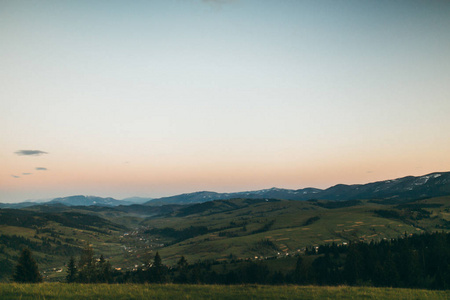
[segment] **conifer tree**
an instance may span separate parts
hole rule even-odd
[[[93,249],[88,243],[85,248],[82,251],[78,265],[78,281],[84,283],[91,283],[95,282],[97,277],[96,274],[95,265],[93,255]]]
[[[162,263],[161,257],[160,256],[158,252],[157,251],[152,265],[149,271],[150,271],[150,282],[162,283],[166,281],[166,272],[165,267]]]
[[[68,264],[68,269],[67,273],[66,280],[68,283],[72,283],[76,281],[77,277],[77,270],[75,260],[72,256]]]
[[[111,275],[112,272],[110,263],[104,259],[104,257],[102,253],[101,255],[98,262],[97,263],[97,276],[98,276],[97,280],[98,282],[107,283],[111,281],[112,280]]]
[[[179,274],[175,279],[175,282],[180,283],[187,283],[188,281],[188,272],[187,274],[188,263],[184,256],[183,255],[177,263]]]
[[[42,277],[38,270],[38,266],[32,255],[31,251],[27,248],[24,248],[21,253],[17,264],[14,272],[13,279],[15,282],[28,283],[35,283],[42,282]]]

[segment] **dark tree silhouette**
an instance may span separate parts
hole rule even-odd
[[[93,254],[93,250],[91,246],[87,245],[83,251],[80,257],[78,264],[76,263],[74,258],[72,256],[68,264],[68,269],[66,279],[68,283],[74,282],[83,283],[103,283],[124,282],[124,278],[128,275],[113,270],[109,261],[106,260],[102,254],[99,259],[94,259]]]
[[[68,283],[72,283],[76,281],[77,277],[77,269],[76,265],[75,260],[72,256],[68,264],[68,269],[67,273],[66,280]]]
[[[106,283],[107,282],[111,282],[112,278],[111,277],[112,270],[111,266],[109,262],[105,260],[103,255],[101,255],[96,265],[97,273],[97,281]]]
[[[15,272],[12,279],[16,282],[27,283],[35,283],[42,282],[42,277],[38,270],[38,266],[32,255],[31,251],[27,248],[24,248],[21,253],[17,264],[15,270]]]
[[[158,252],[156,252],[156,254],[154,258],[154,260],[151,266],[148,270],[148,278],[150,282],[161,283],[167,282],[166,281],[166,268],[162,263],[162,262],[161,258]]]
[[[93,249],[88,243],[82,251],[78,265],[78,280],[79,282],[88,283],[92,283],[96,282],[97,278],[94,259],[93,254],[94,254]]]
[[[184,256],[183,255],[177,263],[177,271],[179,272],[178,276],[175,277],[174,280],[177,283],[187,283],[188,281],[188,272],[187,267],[188,269],[188,263]]]

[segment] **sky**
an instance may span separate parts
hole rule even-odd
[[[192,0],[128,1],[0,0],[0,202],[17,202],[32,199],[47,199],[72,195],[93,195],[120,199],[133,196],[158,197],[198,191],[234,192],[275,187],[297,189],[308,187],[326,188],[339,183],[354,184],[450,170],[450,1],[296,1]]]

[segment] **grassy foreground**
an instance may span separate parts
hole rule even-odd
[[[413,289],[380,288],[364,287],[350,287],[346,286],[332,287],[302,286],[271,286],[255,285],[233,286],[205,285],[182,285],[170,284],[158,285],[154,284],[148,285],[126,284],[119,285],[97,284],[65,284],[57,283],[27,284],[5,283],[0,285],[0,299],[120,299],[248,299],[450,299],[450,291],[437,291]]]

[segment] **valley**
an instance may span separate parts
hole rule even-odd
[[[0,262],[6,267],[2,269],[2,281],[8,281],[19,251],[24,245],[32,250],[47,281],[59,281],[64,280],[70,256],[79,257],[82,248],[89,244],[97,255],[103,254],[117,270],[132,270],[151,260],[158,250],[165,265],[175,265],[182,255],[190,262],[205,261],[229,262],[239,260],[262,260],[293,257],[315,247],[328,244],[346,244],[352,241],[378,241],[425,232],[450,231],[450,196],[417,200],[399,204],[384,200],[360,200],[338,201],[317,200],[303,201],[272,199],[243,199],[219,200],[188,205],[169,205],[158,207],[138,205],[109,207],[85,206],[35,206],[22,209],[0,209]],[[281,264],[283,272],[292,271],[294,263]]]

